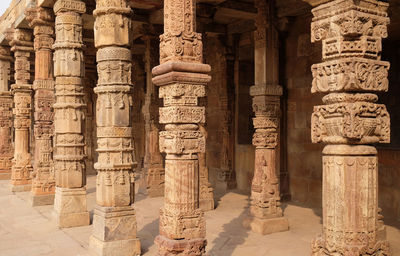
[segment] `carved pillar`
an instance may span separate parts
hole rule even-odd
[[[30,139],[32,111],[32,85],[30,84],[30,63],[29,58],[33,50],[32,34],[30,30],[17,29],[7,31],[6,36],[8,39],[15,58],[15,83],[11,86],[14,102],[14,107],[13,111],[14,117],[15,145],[14,156],[12,164],[11,183],[12,192],[27,191],[31,190],[31,174],[32,170],[30,148]]]
[[[390,118],[385,106],[377,103],[378,97],[375,93],[388,90],[388,75],[389,63],[379,59],[382,48],[381,39],[387,37],[387,26],[389,22],[387,15],[388,4],[382,1],[370,0],[336,0],[320,5],[312,10],[314,16],[311,28],[311,42],[322,41],[322,56],[323,62],[312,66],[313,81],[311,93],[329,93],[322,98],[324,105],[314,107],[311,131],[313,143],[327,143],[323,151],[323,234],[312,243],[312,255],[391,255],[389,245],[386,240],[382,218],[379,214],[378,203],[378,172],[377,149],[370,144],[379,143],[390,143]]]
[[[159,115],[158,111],[159,107],[158,91],[155,87],[152,81],[152,75],[151,71],[158,63],[157,46],[153,44],[157,42],[152,36],[146,36],[144,40],[146,45],[145,58],[146,86],[146,96],[144,105],[142,110],[145,120],[145,129],[146,133],[145,150],[144,167],[147,174],[146,178],[147,184],[147,192],[150,197],[155,197],[164,196],[164,184],[165,177],[164,160],[159,149],[159,140],[158,135],[160,130],[159,119]]]
[[[97,0],[94,15],[96,19],[94,27],[95,37],[95,46],[98,50],[97,55],[98,84],[94,90],[98,96],[96,113],[98,146],[97,150],[99,156],[94,168],[98,171],[96,185],[96,205],[93,222],[94,230],[90,240],[90,248],[96,255],[112,255],[117,256],[140,255],[140,242],[136,235],[137,231],[135,210],[133,205],[134,201],[134,171],[135,163],[133,157],[132,120],[132,57],[131,53],[132,31],[132,23],[131,19],[132,11],[127,1],[121,1]]]
[[[54,32],[53,25],[53,17],[51,11],[41,8],[33,8],[26,11],[27,18],[30,22],[30,26],[34,29],[35,71],[35,79],[33,83],[33,88],[35,92],[34,99],[34,132],[35,144],[33,174],[31,196],[32,206],[53,204],[55,191],[55,182],[53,160],[53,124],[54,118],[53,105],[55,101],[54,88],[52,50],[52,45],[54,42],[53,36]]]
[[[159,255],[204,255],[206,244],[205,233],[206,229],[204,215],[199,206],[199,162],[198,153],[205,153],[205,140],[204,135],[200,130],[200,125],[205,123],[205,107],[198,106],[198,98],[206,96],[205,86],[212,79],[208,74],[211,69],[209,65],[202,64],[202,39],[201,34],[195,32],[196,8],[196,1],[192,0],[164,0],[164,33],[160,38],[160,65],[153,69],[153,83],[159,87],[159,97],[163,99],[164,107],[160,107],[160,123],[165,125],[165,131],[160,132],[160,151],[166,153],[165,168],[165,187],[164,206],[160,211],[160,235],[156,237],[155,242],[159,245]]]
[[[280,97],[282,94],[282,87],[278,85],[279,80],[278,45],[278,32],[275,27],[274,6],[274,1],[270,0],[257,0],[256,4],[258,11],[256,22],[257,29],[254,35],[255,43],[255,85],[250,88],[250,94],[253,98],[253,109],[255,116],[253,119],[253,123],[256,130],[253,136],[253,144],[255,147],[255,167],[251,190],[250,216],[244,222],[244,226],[251,228],[253,231],[262,234],[266,234],[288,230],[289,227],[287,218],[283,217],[283,213],[280,204],[280,199],[279,178],[277,165],[279,158],[277,147],[279,143],[280,123]]]
[[[55,26],[56,34],[56,40],[53,46],[54,50],[54,74],[56,78],[56,85],[55,89],[56,101],[54,105],[55,115],[54,121],[55,137],[55,148],[54,161],[56,181],[56,192],[54,204],[55,213],[59,227],[71,227],[89,225],[89,215],[86,204],[86,180],[84,158],[84,135],[85,109],[83,81],[84,79],[84,60],[82,48],[84,47],[82,37],[82,14],[86,12],[85,2],[74,0],[58,0],[54,5],[54,11],[56,15],[56,22]]]
[[[199,191],[200,189],[199,200],[199,207],[204,211],[210,211],[214,209],[214,197],[213,188],[210,182],[209,181],[209,170],[207,164],[206,152],[200,152],[199,154],[198,152],[199,170],[199,182],[200,186]],[[199,125],[199,130],[202,132],[205,142],[207,139],[208,134],[206,129],[203,125]]]
[[[13,123],[12,125],[13,113],[12,114],[13,99],[9,86],[10,78],[10,70],[12,58],[9,49],[5,47],[0,47],[0,180],[7,180],[11,178],[11,171],[12,161],[14,150],[12,143],[12,131]]]

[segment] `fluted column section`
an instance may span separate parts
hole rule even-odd
[[[11,178],[11,171],[12,161],[14,150],[12,140],[13,116],[12,110],[13,104],[13,98],[10,89],[10,70],[12,58],[10,54],[10,50],[6,47],[0,47],[0,180],[7,180]]]
[[[253,98],[253,110],[255,114],[253,121],[255,129],[252,142],[255,147],[255,167],[251,190],[251,198],[249,218],[245,219],[243,224],[254,231],[263,235],[276,232],[285,231],[289,228],[288,221],[283,215],[280,200],[280,184],[277,165],[279,162],[279,156],[277,148],[279,144],[280,130],[280,97],[282,94],[282,87],[278,85],[279,81],[279,71],[278,73],[279,62],[278,58],[279,54],[278,47],[279,41],[274,12],[274,0],[257,0],[256,4],[258,11],[256,22],[257,29],[255,33],[255,85],[250,88],[250,94]]]
[[[159,56],[157,47],[158,41],[154,36],[148,35],[144,38],[146,47],[145,54],[146,89],[146,97],[142,111],[144,116],[146,136],[145,141],[145,150],[144,167],[146,174],[147,192],[150,197],[157,197],[164,196],[165,173],[163,156],[161,154],[159,148],[159,130],[160,132],[159,115],[158,111],[160,99],[158,97],[158,91],[152,81],[152,75],[151,71],[158,63]]]
[[[165,166],[165,185],[164,206],[160,211],[160,234],[155,241],[159,248],[158,255],[204,255],[206,244],[205,234],[206,230],[204,214],[199,207],[199,163],[198,154],[205,151],[205,138],[199,126],[205,122],[205,107],[199,107],[198,98],[206,96],[205,86],[212,79],[208,74],[211,69],[209,65],[202,64],[203,59],[202,40],[201,34],[195,32],[196,26],[196,0],[164,0],[164,33],[160,38],[160,65],[153,69],[153,83],[159,87],[159,97],[163,99],[163,105],[160,109],[160,123],[165,125],[164,131],[160,132],[160,151],[166,153]]]
[[[323,150],[323,234],[312,243],[312,255],[358,255],[366,256],[391,255],[389,245],[385,237],[385,230],[378,206],[378,166],[377,151],[373,143],[390,143],[390,118],[385,105],[376,103],[378,99],[377,92],[388,91],[388,71],[390,64],[380,60],[382,45],[382,38],[386,38],[389,19],[387,15],[388,4],[382,1],[370,0],[334,0],[321,5],[312,10],[314,16],[311,27],[311,42],[322,41],[322,63],[312,65],[313,80],[311,93],[328,93],[322,99],[323,105],[315,106],[312,116],[311,138],[313,143],[328,143]]]
[[[54,18],[50,10],[42,8],[31,8],[26,11],[27,18],[30,22],[30,25],[34,31],[35,69],[35,79],[33,83],[33,90],[35,91],[34,100],[34,134],[35,142],[34,162],[32,180],[31,201],[33,206],[54,204],[55,182],[53,160],[53,135],[54,131],[53,124],[54,119],[53,104],[55,103],[53,69],[53,61],[52,46],[54,42],[53,36],[54,32]]]
[[[32,110],[32,86],[30,83],[30,63],[29,59],[33,51],[32,32],[28,30],[18,29],[14,29],[7,32],[6,36],[9,41],[11,49],[14,53],[15,84],[11,86],[14,102],[14,106],[13,110],[14,118],[15,145],[14,156],[12,165],[11,184],[11,189],[15,192],[31,190],[31,179],[32,167],[31,162],[32,158],[30,152],[30,145]]]
[[[56,78],[56,86],[55,90],[56,102],[54,105],[55,115],[54,121],[55,137],[55,148],[54,159],[56,183],[56,192],[54,204],[55,214],[59,227],[69,227],[89,225],[89,215],[86,204],[86,181],[84,156],[84,135],[85,109],[83,81],[84,77],[84,64],[82,32],[82,14],[86,12],[85,2],[74,0],[58,0],[54,5],[54,11],[56,15],[55,25],[56,35],[56,39],[53,46],[54,50],[54,74]]]
[[[109,255],[117,256],[140,255],[140,242],[136,235],[137,231],[134,205],[134,171],[135,163],[133,158],[132,119],[132,59],[131,55],[132,31],[132,23],[131,19],[132,11],[127,0],[118,1],[97,0],[94,15],[96,19],[94,27],[95,35],[95,46],[98,50],[97,57],[98,83],[95,92],[98,96],[97,101],[96,117],[97,127],[98,161],[94,167],[98,171],[96,186],[96,205],[93,222],[94,230],[90,240],[90,248],[95,254],[105,256]]]

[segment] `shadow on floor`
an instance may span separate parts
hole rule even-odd
[[[141,242],[141,253],[143,254],[149,251],[149,248],[154,245],[154,241],[155,237],[154,234],[158,235],[159,221],[158,217],[157,219],[146,225],[139,231],[138,232],[138,236]]]
[[[208,252],[210,256],[231,256],[237,247],[245,243],[245,241],[249,234],[250,230],[245,229],[242,224],[243,220],[247,215],[248,209],[248,205],[237,218],[235,218],[230,222],[223,225],[223,232],[219,233],[217,238],[212,242],[212,248]],[[248,202],[249,205],[249,199]]]

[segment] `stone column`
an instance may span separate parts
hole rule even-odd
[[[372,0],[334,0],[321,5],[312,10],[314,16],[311,27],[311,42],[322,41],[322,58],[323,62],[312,66],[313,81],[311,93],[328,93],[323,98],[323,105],[315,106],[312,116],[311,134],[313,143],[328,143],[323,150],[323,234],[312,243],[312,255],[391,255],[389,245],[386,240],[383,222],[378,209],[378,170],[377,149],[371,144],[378,143],[390,143],[390,118],[385,105],[377,104],[378,96],[374,93],[388,91],[388,75],[389,63],[381,60],[382,38],[386,38],[389,19],[387,15],[388,4],[382,1]]]
[[[32,85],[30,84],[30,63],[29,59],[33,51],[32,32],[28,30],[19,29],[15,29],[7,32],[6,36],[10,43],[11,49],[14,53],[15,61],[15,83],[11,86],[14,102],[14,107],[13,111],[14,117],[15,145],[14,157],[12,162],[11,185],[12,192],[27,191],[31,190],[31,176],[32,170],[30,148],[31,125],[32,111]]]
[[[10,77],[10,70],[12,58],[9,49],[5,47],[0,47],[0,180],[7,180],[11,178],[11,170],[13,154],[14,150],[12,142],[13,112],[12,114],[13,98],[9,87]]]
[[[35,144],[33,174],[31,196],[32,206],[54,204],[55,182],[53,160],[53,124],[54,118],[53,105],[55,101],[53,71],[52,46],[54,42],[53,35],[54,34],[53,23],[54,18],[50,10],[42,8],[33,8],[26,11],[27,18],[30,22],[30,26],[34,29],[35,71],[35,79],[33,83],[33,88],[35,92],[34,99],[34,132]]]
[[[143,113],[145,120],[145,129],[146,133],[145,150],[144,167],[147,174],[146,178],[147,184],[147,192],[150,197],[155,197],[164,196],[165,173],[163,156],[161,154],[159,148],[159,140],[158,135],[161,128],[159,122],[159,115],[158,111],[159,107],[158,91],[152,81],[152,75],[151,71],[158,63],[159,56],[157,46],[153,44],[157,42],[154,37],[146,36],[144,39],[146,47],[145,54],[146,89],[146,96],[143,108]]]
[[[280,201],[279,170],[276,165],[279,161],[278,147],[280,134],[280,97],[282,94],[282,87],[278,85],[279,79],[279,74],[278,70],[279,66],[278,59],[279,55],[278,46],[279,40],[275,22],[274,9],[274,1],[270,0],[257,0],[256,4],[258,11],[256,22],[257,29],[254,35],[255,45],[255,85],[250,88],[250,94],[253,98],[253,110],[255,114],[253,121],[255,132],[253,136],[253,144],[255,147],[255,167],[251,190],[251,197],[249,217],[244,220],[244,226],[250,228],[254,231],[263,235],[276,232],[287,231],[289,227],[287,218],[283,217],[283,213]]]
[[[206,96],[205,86],[212,79],[208,74],[211,70],[210,66],[202,63],[202,39],[201,34],[195,32],[196,8],[196,0],[164,0],[164,33],[160,38],[160,65],[153,69],[153,83],[159,87],[159,97],[163,98],[164,107],[160,107],[160,123],[165,125],[165,131],[160,132],[160,151],[166,153],[165,168],[165,187],[164,206],[160,211],[160,235],[154,240],[159,247],[159,255],[204,255],[207,242],[205,238],[206,226],[203,212],[199,207],[199,164],[198,153],[205,153],[205,140],[204,135],[200,130],[200,125],[205,123],[205,107],[198,106],[198,98]]]
[[[98,50],[97,55],[98,84],[94,90],[98,97],[96,110],[98,158],[94,168],[98,171],[96,185],[96,205],[93,222],[94,229],[90,241],[90,248],[96,255],[111,255],[115,256],[140,255],[140,242],[137,236],[136,216],[133,204],[135,191],[134,184],[134,168],[136,164],[133,158],[132,119],[133,112],[132,91],[132,56],[130,47],[132,43],[132,23],[131,19],[132,11],[127,0],[114,1],[104,0],[97,0],[94,15],[96,19],[94,27],[95,39],[95,46]]]
[[[55,214],[59,227],[71,227],[89,225],[89,215],[86,204],[86,180],[84,158],[84,135],[85,109],[83,81],[84,79],[84,58],[82,48],[84,47],[82,37],[82,14],[86,12],[85,2],[74,0],[58,0],[54,5],[54,11],[56,15],[55,27],[56,33],[56,40],[53,46],[54,50],[54,74],[56,78],[56,85],[55,89],[56,101],[54,105],[55,115],[54,121],[55,137],[55,149],[54,160],[56,184],[56,192],[54,204]]]
[[[207,160],[206,153],[204,152],[200,152],[199,154],[198,152],[199,170],[199,182],[200,186],[199,191],[200,189],[199,200],[199,206],[204,212],[214,210],[214,190],[210,182],[209,181],[209,169],[207,165]],[[208,134],[206,129],[203,125],[199,125],[199,130],[202,132],[205,142],[207,139]]]

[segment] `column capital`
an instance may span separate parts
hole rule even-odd
[[[10,29],[6,30],[5,35],[6,38],[9,42],[10,47],[11,45],[11,51],[20,51],[33,52],[33,45],[32,32],[31,30],[23,29]]]
[[[62,12],[74,12],[79,14],[83,14],[86,13],[86,5],[83,1],[77,0],[59,0],[54,4],[53,9],[55,14],[57,15]]]
[[[0,46],[0,60],[3,61],[12,61],[13,59],[11,55],[10,48],[6,46]]]

